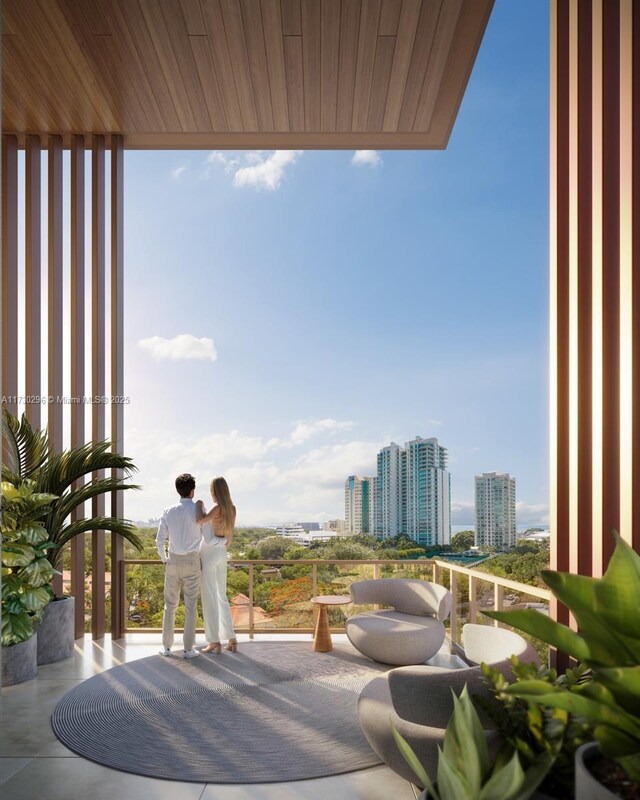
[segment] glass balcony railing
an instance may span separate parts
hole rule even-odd
[[[548,614],[551,593],[547,590],[441,560],[237,560],[229,560],[227,595],[230,601],[235,631],[253,636],[261,632],[296,633],[311,633],[314,628],[315,605],[310,601],[315,595],[348,594],[351,583],[372,578],[416,578],[435,582],[449,588],[453,597],[452,613],[446,624],[451,640],[459,643],[463,625],[468,622],[492,625],[499,624],[481,615],[481,610],[531,607]],[[122,563],[123,606],[127,611],[126,632],[157,632],[161,630],[163,606],[163,564],[158,560],[125,559]],[[344,618],[366,607],[344,606],[329,611],[331,629],[335,632],[344,631]],[[176,619],[177,627],[184,621],[184,607],[179,607]],[[535,642],[542,657],[546,658],[546,650]],[[202,616],[199,608],[199,626],[202,631]]]

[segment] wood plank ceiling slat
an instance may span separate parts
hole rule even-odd
[[[259,0],[240,0],[240,5],[242,20],[246,42],[246,48],[259,128],[260,130],[274,131],[274,124],[270,84],[270,77],[267,62],[263,28],[261,8]]]
[[[382,128],[386,132],[396,131],[398,127],[406,83],[412,56],[422,4],[422,0],[402,0],[402,4],[392,68],[387,96],[387,101]]]
[[[372,131],[380,130],[383,124],[385,112],[396,43],[396,36],[378,36],[375,58],[367,125],[367,130]]]
[[[229,131],[243,131],[243,120],[240,107],[240,102],[236,86],[233,67],[227,41],[221,8],[219,0],[202,0],[201,5],[204,17],[211,60],[216,76],[221,95]]]
[[[443,5],[439,20],[434,44],[428,68],[425,76],[414,123],[414,129],[429,130],[437,97],[440,90],[442,80],[464,0],[448,0]]]
[[[153,129],[166,130],[166,120],[156,99],[140,58],[137,49],[118,3],[114,3],[107,0],[99,0],[99,5],[111,35],[114,47],[115,57],[120,65],[124,80],[128,80],[135,92],[140,106],[147,120],[147,124]]]
[[[337,131],[345,132],[352,130],[352,124],[357,52],[361,6],[361,0],[342,0],[338,79],[337,119],[336,125]]]
[[[412,56],[407,77],[398,126],[398,131],[413,131],[413,126],[426,72],[428,67],[442,4],[442,0],[434,0],[427,2],[423,1]]]
[[[374,64],[377,44],[377,34],[379,26],[381,6],[381,0],[363,0],[362,5],[358,43],[352,122],[353,129],[366,130],[374,68]]]
[[[382,0],[379,31],[378,32],[380,36],[396,36],[398,32],[398,28],[402,5],[402,0]]]
[[[302,27],[303,75],[305,122],[305,131],[321,131],[321,93],[320,89],[321,63],[321,3],[317,0],[301,0]]]
[[[289,131],[289,117],[283,33],[280,0],[261,0],[261,7],[266,55],[271,93],[272,112],[275,130],[282,131]]]
[[[284,36],[284,43],[286,74],[290,130],[300,132],[305,130],[305,113],[304,100],[302,36]]]
[[[252,86],[250,68],[248,58],[240,8],[237,0],[220,0],[220,4],[233,71],[243,122],[243,129],[249,131],[256,131],[260,129]]]
[[[199,0],[179,0],[181,9],[185,24],[188,36],[206,36],[206,30],[202,11]]]
[[[204,94],[205,101],[211,122],[213,131],[228,131],[229,129],[219,85],[211,57],[209,42],[206,36],[195,35],[189,37],[190,44],[196,68]]]
[[[118,0],[113,4],[114,18],[118,25],[126,24],[131,36],[130,41],[147,77],[154,97],[162,114],[167,131],[183,131],[178,111],[163,72],[162,67],[138,0]]]
[[[195,122],[195,130],[201,130],[206,129],[212,125],[213,121],[209,116],[201,84],[196,67],[184,18],[179,5],[173,0],[160,0],[160,6],[165,25],[182,81]]]
[[[338,76],[340,40],[340,0],[322,0],[321,35],[322,48],[321,53],[321,131],[335,131],[337,122]]]
[[[284,36],[302,36],[301,10],[301,0],[281,0],[282,27]]]

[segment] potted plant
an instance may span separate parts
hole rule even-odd
[[[42,521],[56,497],[52,495],[38,492],[33,481],[24,481],[18,486],[2,481],[2,686],[11,685],[35,678],[37,671],[37,636],[34,630],[34,622],[41,618],[50,596],[46,587],[51,581],[54,570],[47,556],[51,546]]]
[[[112,492],[140,488],[126,481],[136,469],[130,458],[111,452],[109,441],[95,442],[58,453],[51,451],[46,432],[32,427],[24,414],[20,420],[4,408],[3,425],[6,459],[2,469],[3,480],[7,480],[18,486],[25,480],[34,482],[38,492],[55,495],[43,521],[48,536],[50,561],[56,570],[62,569],[62,549],[75,537],[96,530],[110,531],[121,535],[140,550],[141,544],[134,524],[127,520],[106,516],[71,519],[72,513],[94,498]],[[73,610],[73,597],[56,597],[49,582],[49,595],[52,602],[46,606],[44,616],[38,627],[38,663],[43,665],[72,656],[74,643]],[[95,478],[93,474],[102,474],[108,476]]]
[[[564,686],[533,679],[506,687],[504,691],[531,703],[579,715],[593,724],[597,745],[583,745],[576,754],[576,795],[582,800],[616,797],[618,790],[627,792],[628,796],[640,796],[640,557],[615,531],[616,546],[604,576],[600,579],[545,570],[542,576],[556,598],[572,612],[579,627],[576,631],[533,610],[493,611],[485,614],[539,638],[591,668],[593,681]]]
[[[459,698],[453,695],[454,709],[445,732],[443,749],[439,751],[436,783],[432,782],[419,760],[407,742],[394,727],[393,734],[398,747],[424,788],[420,800],[527,800],[535,795],[537,788],[547,773],[553,761],[553,756],[545,752],[525,771],[521,764],[518,752],[512,749],[509,755],[504,750],[499,753],[492,766],[489,757],[489,751],[484,731],[476,710],[465,686]]]
[[[514,655],[511,659],[511,670],[514,681],[510,682],[501,671],[482,663],[482,672],[495,695],[488,701],[484,694],[473,698],[492,720],[507,746],[516,749],[524,766],[531,765],[545,752],[553,758],[552,765],[540,788],[546,795],[563,800],[574,797],[575,771],[575,754],[583,744],[593,741],[593,725],[581,716],[523,700],[511,693],[510,687],[534,680],[547,683],[551,688],[557,686],[572,687],[592,681],[592,671],[583,663],[559,676],[555,669],[530,663],[523,663]]]

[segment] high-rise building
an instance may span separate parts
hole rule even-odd
[[[375,488],[375,525],[373,529],[380,539],[403,533],[422,545],[449,545],[451,533],[450,502],[450,475],[447,469],[447,450],[438,443],[436,438],[424,439],[417,437],[402,448],[393,442],[378,453],[378,478]]]
[[[350,476],[345,483],[345,518],[346,530],[353,535],[366,534],[373,530],[372,523],[374,519],[374,499],[376,494],[375,489],[376,477],[370,477]]]
[[[451,531],[450,506],[450,474],[447,469],[447,450],[441,446],[436,438],[425,439],[417,437],[405,445],[403,461],[403,478],[402,529],[404,533],[421,545],[445,545],[450,543]]]
[[[475,477],[476,536],[474,541],[478,547],[494,547],[500,550],[504,550],[516,545],[516,482],[515,478],[506,473],[489,472]]]
[[[377,492],[375,512],[376,522],[375,531],[379,538],[386,538],[395,536],[402,532],[402,486],[403,456],[404,452],[398,444],[392,442],[389,446],[382,448],[377,457]]]

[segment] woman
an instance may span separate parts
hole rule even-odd
[[[234,653],[237,649],[237,640],[233,628],[230,606],[226,595],[227,573],[227,550],[232,540],[236,517],[236,509],[232,502],[227,482],[223,477],[215,477],[211,483],[211,493],[215,506],[206,514],[202,500],[196,504],[196,520],[202,527],[203,540],[200,551],[202,570],[201,595],[206,638],[208,642],[202,653],[221,652],[221,639],[229,639],[225,649]]]

